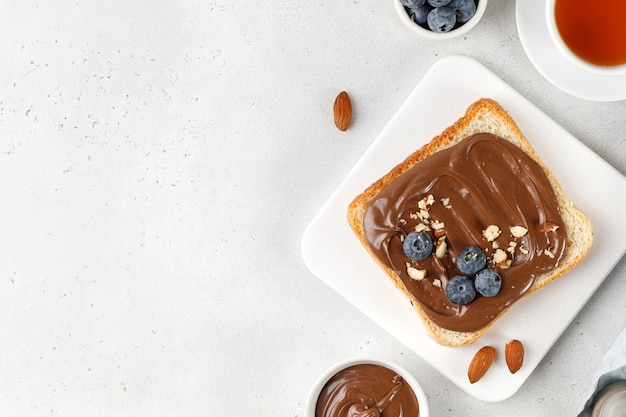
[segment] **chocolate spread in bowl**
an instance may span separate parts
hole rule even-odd
[[[380,414],[381,417],[399,417],[404,416],[419,417],[419,405],[416,395],[408,384],[402,381],[400,376],[395,372],[383,366],[374,364],[358,364],[347,367],[335,374],[323,387],[318,398],[315,411],[315,417],[354,417],[366,410],[376,407],[377,403],[385,402],[385,406]]]
[[[536,276],[552,269],[557,265],[565,250],[567,238],[556,197],[549,181],[541,167],[523,151],[509,142],[491,134],[481,133],[472,136],[449,148],[440,151],[419,162],[388,185],[373,199],[365,213],[364,226],[367,241],[374,253],[383,264],[395,270],[415,302],[419,303],[426,315],[440,327],[457,331],[475,331],[485,326],[530,289]],[[456,305],[447,299],[444,290],[449,279],[462,274],[456,267],[456,255],[464,248],[473,245],[485,250],[490,266],[503,278],[500,292],[494,297],[478,297],[468,305]],[[402,249],[402,239],[417,228],[426,228],[436,243],[438,236],[446,245],[441,257],[434,254],[419,262],[408,260]],[[519,226],[528,231],[522,236],[515,237],[509,228]],[[426,272],[423,279],[408,276],[411,268]],[[484,236],[490,225],[501,233],[496,238]],[[494,260],[495,254],[506,255],[506,260],[497,264]]]

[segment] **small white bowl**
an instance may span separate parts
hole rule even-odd
[[[441,33],[435,32],[421,26],[412,20],[399,0],[393,0],[398,16],[408,29],[417,34],[429,39],[442,40],[456,38],[469,32],[481,19],[486,9],[488,0],[478,0],[475,15],[459,27],[448,32]]]
[[[326,384],[332,377],[342,370],[354,365],[367,364],[379,365],[389,369],[399,374],[413,391],[417,399],[419,408],[419,417],[429,417],[429,412],[427,400],[423,390],[417,381],[408,371],[396,364],[390,361],[378,358],[368,357],[355,357],[338,363],[326,370],[313,386],[307,399],[304,417],[315,417],[316,407],[318,398]]]
[[[626,64],[615,66],[603,66],[594,64],[584,60],[570,50],[560,35],[557,27],[554,10],[555,10],[555,0],[546,0],[545,14],[548,31],[551,39],[556,46],[560,53],[567,57],[572,62],[579,67],[591,73],[608,76],[614,76],[626,74]]]

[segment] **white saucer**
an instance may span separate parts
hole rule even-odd
[[[557,48],[550,39],[545,16],[545,0],[516,0],[516,17],[519,36],[524,49],[528,57],[538,71],[550,82],[557,87],[570,94],[585,99],[597,101],[617,101],[626,99],[626,75],[605,76],[588,72],[567,59]]]

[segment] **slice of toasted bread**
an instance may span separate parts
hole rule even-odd
[[[397,273],[377,256],[368,243],[364,226],[364,216],[371,201],[390,184],[417,163],[442,150],[448,148],[477,133],[491,133],[517,146],[535,161],[544,171],[553,189],[567,235],[567,245],[561,258],[556,266],[551,270],[535,277],[532,285],[524,296],[540,289],[565,273],[582,261],[592,244],[593,240],[592,226],[587,216],[575,207],[565,194],[562,187],[548,168],[544,164],[509,114],[495,100],[483,98],[470,105],[464,116],[420,149],[410,155],[387,174],[375,182],[353,200],[348,209],[348,221],[360,241],[394,283],[409,299],[422,319],[430,335],[439,343],[446,346],[459,346],[471,343],[477,339],[508,310],[509,306],[502,310],[500,314],[483,327],[474,331],[460,331],[443,328],[432,320],[425,313],[420,303],[416,302]]]

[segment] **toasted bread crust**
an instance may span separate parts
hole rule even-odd
[[[546,166],[510,116],[495,100],[482,98],[470,105],[465,115],[421,148],[414,152],[384,176],[372,184],[352,201],[348,208],[348,221],[355,234],[369,253],[399,289],[412,301],[412,297],[397,274],[378,259],[370,248],[365,236],[363,221],[367,207],[372,199],[389,184],[420,161],[441,150],[451,147],[467,137],[477,133],[492,133],[516,145],[537,162],[544,171],[555,193],[568,237],[568,245],[562,258],[557,266],[549,272],[536,277],[526,296],[538,290],[563,275],[581,262],[591,247],[593,239],[592,225],[587,216],[575,207],[567,197],[562,187],[551,172]],[[446,346],[459,346],[472,343],[485,333],[508,309],[504,310],[486,326],[474,332],[462,332],[445,329],[432,322],[422,309],[418,303],[411,302],[423,321],[431,337],[439,343]]]

